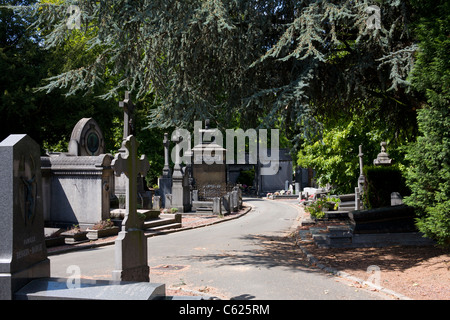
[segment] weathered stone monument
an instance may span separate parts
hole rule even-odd
[[[109,219],[110,203],[114,187],[114,176],[111,166],[112,156],[104,153],[104,140],[102,132],[96,121],[91,118],[82,118],[75,126],[72,133],[68,152],[50,153],[46,156],[41,158],[41,163],[43,183],[43,194],[44,218],[47,224],[59,226],[69,226],[76,224],[84,228],[91,226],[101,220]]]
[[[181,213],[190,211],[191,207],[191,200],[189,184],[189,178],[186,169],[181,167],[180,151],[180,147],[179,145],[183,138],[181,136],[173,135],[172,137],[172,141],[175,142],[175,162],[172,177],[172,191],[170,204],[169,201],[170,197],[166,197],[166,209],[169,205],[172,208],[176,208]]]
[[[48,259],[44,238],[44,229],[41,176],[40,165],[40,146],[27,135],[11,135],[0,143],[0,184],[1,188],[0,197],[0,233],[1,237],[0,244],[0,300],[13,300],[14,293],[29,282],[34,279],[50,276],[50,263]]]
[[[123,142],[131,135],[135,135],[135,112],[134,112],[136,108],[130,97],[130,92],[126,91],[124,100],[119,102],[119,107],[123,109],[124,115]],[[152,195],[150,191],[146,191],[144,185],[144,178],[140,176],[137,176],[137,187],[136,191],[138,195],[139,204],[142,209],[152,209]],[[126,191],[126,184],[128,183],[127,179],[124,174],[115,177],[115,184],[114,194],[118,197],[125,197]],[[123,146],[117,151],[120,153],[125,153]]]
[[[92,118],[83,118],[76,124],[72,132],[70,141],[69,142],[68,154],[75,156],[98,156],[104,153],[105,146],[104,145],[104,139],[103,134],[97,122]]]
[[[116,175],[124,174],[126,177],[126,211],[124,219],[122,223],[122,230],[120,231],[115,243],[115,269],[113,272],[113,280],[122,281],[130,281],[149,282],[149,268],[147,260],[147,240],[142,227],[143,221],[138,217],[136,203],[137,205],[137,190],[136,177],[139,175],[145,175],[149,169],[149,163],[144,155],[139,159],[137,156],[137,150],[138,144],[135,137],[131,135],[123,143],[122,148],[123,152],[116,154],[112,164]]]
[[[359,145],[359,153],[358,155],[359,159],[360,175],[358,179],[358,187],[355,188],[355,210],[359,210],[362,209],[362,205],[361,196],[365,189],[366,180],[364,175],[363,168],[363,157],[364,155],[362,149],[362,145]]]
[[[381,152],[378,155],[376,159],[374,159],[373,164],[377,166],[380,165],[385,166],[389,166],[393,164],[393,160],[389,158],[389,154],[386,151],[386,149],[387,143],[383,141],[383,142],[380,143],[381,148]]]
[[[167,133],[165,133],[163,142],[164,150],[164,162],[163,175],[158,180],[159,192],[160,198],[161,196],[162,207],[166,209],[166,195],[171,194],[172,192],[172,175],[171,170],[169,164],[169,156],[170,140]]]
[[[192,148],[192,153],[193,157],[192,162],[192,175],[199,194],[200,199],[207,200],[211,200],[215,197],[223,196],[226,192],[227,182],[227,168],[225,156],[226,154],[226,149],[216,141],[216,137],[222,135],[218,129],[211,129],[209,120],[205,120],[205,129],[199,129],[198,133],[200,142]]]

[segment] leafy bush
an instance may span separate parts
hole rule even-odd
[[[327,201],[323,199],[320,199],[312,203],[308,206],[306,207],[306,211],[310,213],[311,217],[313,217],[319,219],[323,218],[325,216],[325,212],[323,210],[325,206],[326,208]]]
[[[407,159],[412,162],[406,173],[407,183],[412,192],[411,196],[405,199],[405,203],[414,206],[418,215],[417,222],[417,228],[427,236],[434,239],[443,246],[450,246],[450,110],[449,106],[450,96],[450,62],[449,58],[450,38],[450,3],[446,1],[438,1],[432,2],[415,0],[414,4],[420,11],[422,18],[416,28],[420,50],[418,51],[416,64],[411,76],[411,82],[414,88],[425,95],[428,104],[418,111],[417,116],[420,135],[408,148]]]

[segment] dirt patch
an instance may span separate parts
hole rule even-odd
[[[382,248],[353,248],[349,249],[333,248],[319,248],[312,244],[304,245],[308,252],[318,259],[320,263],[338,270],[343,271],[365,281],[377,280],[381,286],[402,294],[410,298],[420,300],[450,300],[450,251],[431,246],[421,247],[414,247],[398,246]],[[375,280],[373,276],[374,270],[380,270]]]
[[[319,248],[313,243],[303,242],[298,237],[297,242],[317,259],[320,264],[349,274],[364,281],[372,282],[380,286],[416,300],[450,300],[450,249],[444,249],[433,246],[395,246],[380,248]],[[300,207],[301,219],[305,219],[310,216]],[[308,228],[299,226],[296,230],[304,230]],[[321,227],[326,227],[327,223],[321,222]]]

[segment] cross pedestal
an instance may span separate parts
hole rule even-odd
[[[145,175],[149,169],[149,163],[145,155],[140,158],[137,157],[137,151],[138,143],[135,137],[130,134],[123,142],[121,150],[126,152],[119,152],[111,163],[116,175],[118,176],[124,173],[126,177],[126,211],[121,230],[115,242],[115,269],[113,272],[113,280],[118,281],[128,281],[149,282],[149,269],[147,259],[147,240],[142,229],[142,221],[137,214],[137,188],[136,177],[139,175]]]

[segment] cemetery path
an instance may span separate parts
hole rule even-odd
[[[344,280],[327,274],[316,268],[311,266],[296,245],[295,240],[290,234],[299,214],[298,209],[285,202],[271,201],[256,199],[248,199],[244,201],[254,206],[253,210],[240,218],[211,226],[148,238],[150,277],[151,282],[165,283],[167,288],[180,288],[198,291],[224,299],[271,299],[276,300],[331,299],[382,299],[387,297],[378,293],[352,287]],[[56,277],[67,277],[72,275],[66,273],[68,266],[77,265],[83,278],[110,279],[114,265],[114,246],[108,246],[51,256],[51,276]]]

